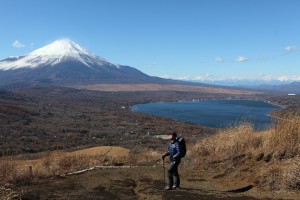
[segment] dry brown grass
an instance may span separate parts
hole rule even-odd
[[[277,191],[284,191],[282,192],[291,191],[299,191],[300,187],[300,165],[299,167],[300,158],[296,156],[296,158],[284,160],[280,161],[281,162],[276,161],[267,165],[265,165],[265,167],[261,169],[260,173],[256,175],[259,182],[260,182],[259,187],[264,190]]]
[[[120,147],[108,146],[101,146],[92,148],[80,150],[72,152],[60,152],[62,151],[49,152],[34,159],[24,159],[24,157],[5,157],[0,160],[0,199],[5,199],[9,200],[14,199],[19,199],[20,194],[17,193],[13,190],[14,186],[20,183],[25,184],[42,178],[58,176],[64,176],[71,173],[97,166],[133,164],[140,164],[142,165],[160,161],[161,159],[161,153],[141,148],[136,152],[132,152],[128,149]]]
[[[150,150],[152,149],[142,149],[141,151],[135,154],[131,154],[130,158],[130,162],[133,163],[135,163],[141,165],[146,165],[150,164],[153,165],[153,164],[161,162],[162,160],[161,158],[162,154],[161,152]]]
[[[288,117],[290,118],[281,119],[268,130],[261,132],[254,131],[251,125],[246,123],[239,126],[222,130],[218,133],[210,137],[204,139],[197,143],[191,150],[191,154],[195,155],[199,155],[197,159],[194,159],[194,165],[207,169],[211,166],[217,163],[227,163],[232,166],[232,163],[240,163],[235,165],[236,170],[240,170],[245,161],[245,158],[253,161],[253,173],[247,178],[253,180],[261,189],[279,191],[283,191],[300,190],[300,154],[299,150],[300,126],[300,119],[296,117]],[[259,164],[263,162],[265,164]]]
[[[14,185],[20,183],[31,181],[38,178],[55,176],[58,175],[64,175],[76,171],[99,165],[111,165],[123,163],[127,162],[130,150],[124,148],[118,147],[109,147],[105,146],[103,147],[97,147],[88,149],[80,150],[73,152],[50,152],[44,155],[37,159],[29,160],[19,159],[16,157],[8,157],[0,159],[0,186],[4,187],[5,185],[10,184]]]
[[[193,147],[192,150],[195,153],[199,154],[201,158],[209,162],[222,159],[226,159],[235,157],[241,154],[245,154],[252,153],[259,151],[263,143],[262,134],[258,134],[254,132],[252,126],[249,124],[244,124],[237,127],[226,129],[221,131],[216,134],[202,140]]]

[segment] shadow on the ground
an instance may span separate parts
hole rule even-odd
[[[248,186],[236,189],[227,191],[225,192],[236,193],[242,193],[248,191],[254,187],[252,185],[248,185]]]

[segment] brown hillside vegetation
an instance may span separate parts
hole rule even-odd
[[[294,116],[300,116],[300,106],[299,104],[300,100],[300,96],[298,95],[292,96],[294,95],[274,95],[274,96],[267,98],[267,100],[279,105],[284,106],[284,108],[279,110],[276,110],[272,111],[271,115],[273,116],[285,118],[285,117]]]
[[[130,148],[136,144],[150,145],[157,148],[161,145],[158,140],[154,141],[152,135],[162,135],[170,126],[176,127],[178,131],[195,136],[196,135],[200,136],[204,133],[213,133],[215,130],[197,125],[184,123],[170,119],[131,112],[130,106],[136,103],[141,103],[153,101],[173,101],[178,99],[211,98],[215,96],[201,93],[173,92],[126,92],[122,93],[102,92],[78,90],[68,88],[56,87],[40,87],[11,92],[0,91],[0,156],[20,154],[23,153],[35,153],[66,149],[75,149],[85,147],[112,145]]]

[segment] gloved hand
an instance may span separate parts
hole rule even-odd
[[[178,158],[177,157],[173,157],[173,161],[174,165],[176,163],[178,163]]]

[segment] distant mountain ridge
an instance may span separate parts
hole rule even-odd
[[[208,84],[217,85],[240,87],[246,86],[247,87],[252,86],[250,87],[255,87],[263,85],[280,85],[292,83],[294,81],[288,81],[272,80],[254,79],[253,80],[247,79],[224,79],[222,80],[206,80],[196,81],[198,80],[192,81],[192,82]]]
[[[292,83],[276,85],[265,85],[267,84],[256,86],[257,87],[252,87],[253,89],[268,90],[277,93],[283,93],[292,94],[290,93],[300,94],[300,82],[292,82]]]
[[[29,84],[36,83],[60,85],[82,85],[106,83],[158,83],[162,84],[175,82],[177,81],[150,76],[132,67],[112,63],[100,57],[93,54],[72,41],[67,39],[55,41],[52,43],[23,56],[9,57],[1,61],[0,62],[0,87],[19,84]]]
[[[249,80],[245,79],[239,80],[233,80],[227,79],[229,80],[218,80],[194,81],[192,82],[198,83],[214,85],[225,86],[239,88],[247,89],[258,90],[265,92],[278,93],[293,93],[300,94],[300,82],[294,81],[295,82],[289,81],[285,81],[285,82],[277,80]]]

